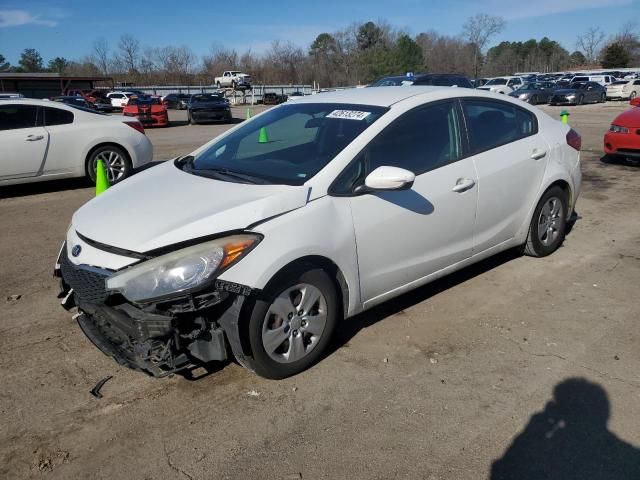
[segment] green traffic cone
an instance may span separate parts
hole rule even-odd
[[[563,109],[560,114],[562,123],[567,124],[568,122],[569,112],[565,109]]]
[[[247,107],[246,120],[249,120],[252,116],[251,110],[248,108]]]
[[[102,160],[98,159],[96,163],[96,196],[98,196],[108,189],[110,185],[109,182],[106,171],[105,166]]]
[[[258,143],[268,143],[269,141],[268,135],[265,127],[262,127],[259,132],[259,136]]]

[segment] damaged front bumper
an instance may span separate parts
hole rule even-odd
[[[243,344],[240,334],[240,320],[243,307],[248,297],[252,296],[257,292],[246,286],[218,280],[210,290],[156,303],[133,305],[120,295],[106,292],[104,281],[112,272],[84,265],[75,265],[67,258],[66,247],[62,247],[54,274],[60,279],[62,306],[69,310],[77,306],[78,312],[76,318],[81,329],[96,347],[122,365],[157,377],[161,377],[197,365],[227,360],[229,349],[241,364],[246,365],[244,361],[248,350]]]

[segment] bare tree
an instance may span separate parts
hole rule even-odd
[[[586,58],[589,63],[596,63],[600,50],[600,48],[605,38],[605,34],[601,31],[599,27],[591,27],[582,35],[578,36],[576,43],[576,47],[583,52]]]
[[[101,74],[106,75],[109,73],[110,62],[109,57],[110,53],[109,44],[105,38],[102,37],[95,40],[92,47],[92,61],[98,68]]]
[[[125,34],[120,37],[118,44],[119,54],[118,56],[124,68],[129,74],[137,73],[140,60],[140,52],[141,48],[140,43],[136,38],[129,34]]]
[[[492,37],[504,30],[505,22],[503,18],[486,14],[477,14],[467,19],[463,27],[463,35],[467,40],[475,49],[474,60],[474,75],[477,79],[479,69],[480,57],[488,42]]]

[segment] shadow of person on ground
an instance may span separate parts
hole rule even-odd
[[[599,385],[580,378],[570,378],[554,387],[553,399],[547,403],[544,410],[534,415],[522,433],[516,437],[502,458],[493,462],[490,480],[640,480],[640,450],[620,439],[607,429],[610,412],[610,404],[606,391]]]

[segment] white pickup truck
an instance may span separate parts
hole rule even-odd
[[[251,79],[250,75],[243,73],[239,71],[225,71],[221,77],[215,77],[214,82],[218,88],[251,89]]]

